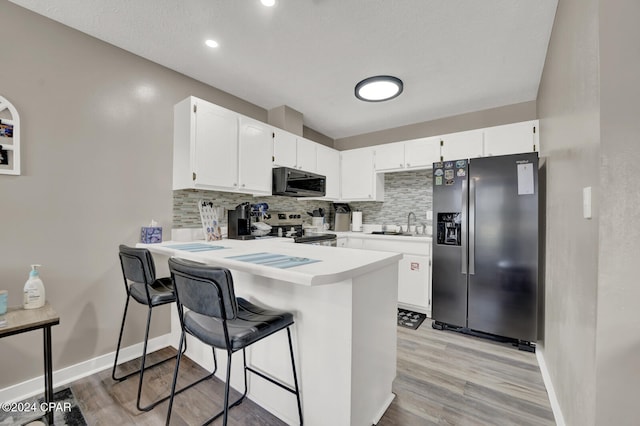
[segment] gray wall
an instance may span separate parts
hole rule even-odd
[[[0,69],[0,94],[12,102],[19,111],[22,124],[23,174],[17,177],[0,175],[1,216],[0,247],[1,288],[9,289],[9,305],[21,304],[23,287],[31,263],[40,263],[48,300],[61,315],[60,325],[53,328],[53,366],[58,369],[114,351],[125,297],[117,253],[119,243],[134,244],[139,237],[139,228],[153,218],[168,230],[172,221],[172,165],[173,105],[189,95],[196,95],[265,122],[267,115],[265,110],[25,10],[4,0],[0,4],[0,39],[5,41]],[[1,369],[0,388],[42,375],[42,333],[29,333],[3,339],[0,348]],[[144,308],[136,307],[123,344],[128,345],[141,341],[146,313]],[[154,316],[153,337],[169,331],[169,310],[167,306]]]
[[[633,21],[640,11],[637,3],[627,1],[624,12],[611,2],[560,0],[538,96],[538,103],[543,153],[547,158],[547,239],[546,277],[545,336],[542,350],[566,423],[570,425],[619,424],[637,424],[636,404],[640,383],[637,365],[640,329],[636,312],[640,291],[629,284],[632,280],[631,263],[638,258],[638,201],[633,186],[638,155],[638,86],[636,78],[640,69],[640,60],[637,49],[638,30],[633,27]],[[582,187],[592,186],[594,195],[593,220],[582,219]]]
[[[595,195],[599,193],[600,165],[599,93],[598,0],[560,0],[558,7],[538,95],[538,114],[540,121],[542,156],[546,157],[547,184],[546,205],[546,243],[547,247],[545,285],[545,319],[544,340],[541,348],[567,425],[594,425],[596,389],[596,312],[598,289],[598,204],[594,204],[594,220],[582,219],[582,187],[592,186]]]
[[[536,119],[536,101],[521,103],[444,118],[385,130],[338,139],[334,143],[335,148],[339,150],[345,150],[399,141],[476,129]]]
[[[640,200],[637,175],[640,162],[640,107],[638,103],[640,98],[640,51],[638,42],[640,35],[637,19],[640,15],[640,4],[637,0],[605,1],[600,0],[600,117],[601,157],[600,161],[601,179],[598,277],[599,281],[597,311],[596,357],[597,363],[596,383],[597,393],[595,425],[625,425],[638,424],[638,396],[640,392],[640,288],[638,284],[637,265],[640,258]]]

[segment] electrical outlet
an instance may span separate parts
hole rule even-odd
[[[431,210],[427,210],[426,213],[426,220],[432,220],[433,216],[433,212]]]

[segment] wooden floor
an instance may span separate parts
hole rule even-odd
[[[379,423],[380,426],[471,425],[551,425],[555,424],[535,354],[519,351],[510,345],[451,332],[433,330],[428,318],[417,331],[398,327],[398,368],[393,390],[397,396]],[[137,378],[133,377],[123,382],[113,382],[111,372],[107,370],[75,382],[71,386],[89,425],[157,425],[164,424],[168,402],[162,403],[150,412],[142,413],[135,408]],[[175,398],[171,425],[187,425],[200,424],[218,409],[223,398],[224,386],[220,380],[214,379],[202,383]],[[230,425],[284,425],[282,422],[249,400],[230,410]],[[168,362],[146,373],[143,391],[143,405],[155,397],[168,394],[174,363]],[[180,375],[185,381],[192,380],[206,372],[187,358],[183,358]],[[152,354],[154,359],[176,352],[167,348]],[[122,366],[122,373],[137,366],[133,361]],[[213,424],[222,424],[220,419]]]

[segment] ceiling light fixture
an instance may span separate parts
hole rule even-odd
[[[209,39],[205,41],[205,44],[209,47],[213,48],[217,48],[219,45],[217,41],[210,39]]]
[[[276,0],[261,0],[261,2],[264,6],[268,7],[272,7],[275,6],[276,2]]]
[[[355,87],[355,96],[361,100],[371,102],[379,102],[392,99],[400,95],[403,91],[403,83],[399,78],[391,76],[382,75],[367,78],[359,82]]]

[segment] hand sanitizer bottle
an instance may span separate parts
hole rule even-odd
[[[39,276],[38,268],[42,265],[35,264],[31,266],[32,270],[30,271],[29,278],[25,284],[24,289],[24,298],[23,305],[24,309],[35,309],[44,306],[45,302],[45,291],[43,283]]]

